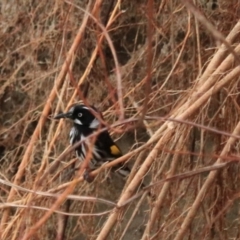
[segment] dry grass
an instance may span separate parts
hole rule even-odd
[[[0,103],[0,151],[1,165],[0,169],[1,220],[0,231],[1,239],[123,239],[239,239],[239,175],[238,161],[240,132],[239,117],[239,60],[240,46],[238,41],[240,28],[239,15],[239,4],[237,0],[201,1],[194,7],[188,0],[176,1],[113,1],[21,1],[17,3],[4,0],[1,4]],[[75,158],[68,141],[69,123],[52,121],[51,116],[80,100],[93,104],[101,110],[114,138],[123,150],[124,156],[95,171],[96,180],[90,185],[82,181],[82,168],[72,180],[65,172]],[[111,173],[111,179],[106,178],[107,169],[121,161],[128,161],[133,171],[126,182]],[[143,179],[156,198],[147,201],[146,192],[135,193]],[[87,99],[83,99],[81,86],[89,82],[89,93]],[[66,199],[71,199],[71,206],[68,210]],[[68,224],[65,230],[64,221]]]

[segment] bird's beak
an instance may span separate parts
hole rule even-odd
[[[70,112],[66,112],[68,113],[61,113],[55,116],[53,119],[57,119],[66,118],[71,118],[72,117],[72,113]]]

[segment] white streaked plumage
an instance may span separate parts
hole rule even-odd
[[[74,144],[75,136],[77,136],[79,134],[77,129],[74,127],[72,127],[69,135],[70,137],[70,144],[73,145]]]
[[[84,161],[85,158],[87,154],[87,152],[90,148],[92,149],[92,153],[94,157],[90,162],[89,164],[91,169],[95,169],[97,165],[98,166],[99,166],[99,162],[96,161],[95,158],[100,159],[101,157],[95,146],[89,140],[89,139],[82,134],[81,133],[79,141],[82,141],[81,146],[81,151],[80,155],[78,150],[76,150],[76,155],[79,159],[80,161]],[[76,127],[73,127],[70,132],[70,144],[73,146],[76,140],[76,136],[80,134],[79,133]],[[87,148],[86,150],[86,146],[87,144]]]
[[[82,125],[82,122],[77,118],[75,118],[74,121],[74,123],[81,125]]]

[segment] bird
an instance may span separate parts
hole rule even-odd
[[[70,140],[70,144],[73,145],[81,140],[83,142],[75,148],[76,155],[80,162],[84,161],[88,152],[91,151],[91,159],[89,162],[89,166],[85,170],[83,178],[88,182],[92,182],[92,180],[89,176],[89,172],[99,167],[104,163],[109,162],[122,156],[122,153],[120,149],[111,137],[108,130],[103,130],[98,133],[96,137],[94,142],[92,138],[88,138],[89,136],[97,131],[106,127],[103,117],[102,113],[93,106],[88,105],[88,106],[82,103],[79,103],[72,106],[67,112],[58,114],[53,119],[60,119],[65,118],[70,119],[73,123],[72,127],[69,134]],[[125,178],[130,174],[130,169],[124,164],[120,163],[115,167],[111,169],[115,171],[120,175]]]

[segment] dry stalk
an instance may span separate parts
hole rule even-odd
[[[208,64],[206,69],[203,74],[200,78],[198,82],[199,85],[201,86],[210,76],[218,67],[224,59],[228,54],[226,46],[223,43]],[[226,41],[230,44],[232,43],[239,34],[240,30],[240,21],[237,22],[237,23],[231,31],[226,38]],[[237,53],[236,49],[233,50]]]
[[[83,83],[87,76],[90,72],[94,62],[97,56],[99,49],[104,38],[105,37],[107,39],[113,55],[115,56],[116,71],[118,82],[118,90],[119,90],[118,94],[121,99],[124,99],[122,98],[121,87],[121,78],[119,70],[119,65],[117,60],[116,53],[111,40],[108,33],[107,34],[107,30],[112,24],[115,19],[115,17],[119,8],[121,2],[122,1],[118,0],[111,15],[105,29],[103,26],[98,23],[102,30],[103,30],[103,34],[99,39],[96,47],[93,51],[91,57],[87,66],[83,74],[79,80],[78,83],[78,87]],[[72,104],[78,92],[78,88],[77,90],[76,88],[71,98],[68,103],[68,107]],[[90,17],[97,22],[96,19],[91,16],[95,14],[93,14],[88,17]],[[124,113],[122,109],[122,114]]]
[[[57,94],[58,89],[61,87],[66,75],[73,55],[82,40],[84,31],[88,20],[88,15],[85,15],[83,22],[78,32],[70,50],[69,51],[67,57],[57,78],[55,82],[56,82],[54,87],[51,92],[47,100],[37,125],[29,143],[27,147],[23,157],[17,173],[15,177],[14,182],[15,185],[19,185],[22,177],[25,171],[26,167],[29,163],[34,149],[34,146],[39,137],[41,130],[42,129],[51,110],[51,106]],[[0,234],[4,238],[4,226],[6,224],[8,217],[9,213],[9,209],[6,209],[3,214],[1,221],[0,230]],[[15,192],[16,191],[12,188],[8,196],[7,202],[9,202],[13,199]],[[87,9],[90,7],[91,3],[91,1],[90,1]]]
[[[194,17],[195,29],[196,39],[197,45],[196,43],[197,47],[196,51],[197,53],[198,65],[198,72],[197,76],[201,76],[202,74],[202,59],[201,52],[200,37],[200,31],[198,22],[196,18],[197,17]],[[196,4],[196,0],[194,0],[194,4]]]
[[[130,184],[122,195],[118,203],[120,205],[129,198],[134,191],[135,191],[141,180],[145,175],[150,167],[158,151],[161,147],[164,142],[165,144],[166,138],[171,136],[173,132],[172,130],[174,128],[172,123],[171,129],[165,132],[165,134],[159,141],[150,153],[145,161]],[[199,109],[199,107],[203,106],[208,99],[215,93],[219,91],[222,87],[234,79],[238,75],[240,74],[240,67],[237,67],[228,74],[220,81],[213,87],[211,88],[204,94],[195,102],[184,111],[184,112],[175,118],[183,120],[188,118]],[[101,240],[106,238],[111,230],[117,219],[118,211],[112,213],[107,222],[106,222],[97,239]],[[154,135],[152,138],[154,139],[159,133],[162,129],[166,128],[168,123],[165,123]]]
[[[168,131],[158,142],[154,147],[136,174],[133,179],[124,192],[120,198],[118,202],[118,205],[120,205],[130,198],[135,191],[138,186],[145,175],[148,171],[159,150],[164,143],[166,142],[173,132],[174,131]],[[103,227],[97,238],[97,240],[101,240],[106,239],[106,238],[112,229],[112,228],[115,224],[119,213],[119,211],[117,208],[109,217],[107,221]]]
[[[212,171],[201,188],[196,198],[182,224],[175,238],[173,239],[178,240],[180,240],[184,238],[185,234],[188,229],[200,206],[203,200],[205,195],[208,191],[216,177],[219,171]],[[224,147],[220,155],[215,164],[219,164],[219,163],[223,162],[221,156],[226,156],[230,151],[232,147],[236,141],[236,138],[232,137],[230,137]],[[239,122],[233,131],[233,134],[240,135],[240,122]]]
[[[208,79],[208,81],[203,82],[200,86],[199,83],[196,87],[196,89],[194,88],[192,89],[196,92],[191,93],[193,94],[186,100],[181,102],[185,102],[186,103],[181,106],[177,106],[179,107],[175,110],[175,113],[172,113],[172,117],[173,115],[174,117],[181,112],[188,108],[191,103],[199,99],[199,95],[200,96],[206,92],[210,87],[214,85],[223,73],[227,72],[227,71],[231,66],[233,63],[234,59],[233,55],[229,55],[220,65],[211,75]],[[233,50],[237,53],[239,53],[240,49],[240,45],[239,45]]]
[[[144,100],[142,105],[142,109],[139,121],[142,122],[147,112],[148,103],[151,90],[152,73],[153,55],[153,49],[152,45],[153,37],[153,30],[154,32],[153,25],[153,0],[148,0],[147,3],[147,7],[146,5],[147,11],[148,22],[147,33],[147,56],[146,63],[147,67],[146,72],[147,70],[145,85],[145,95]]]
[[[198,81],[197,85],[192,89],[196,91],[191,97],[188,101],[184,100],[181,102],[186,102],[186,105],[190,104],[189,103],[198,99],[199,94],[201,94],[207,90],[210,86],[214,85],[217,80],[221,74],[225,73],[232,65],[234,61],[234,56],[232,55],[228,55],[224,61],[223,60],[227,53],[226,49],[227,49],[226,45],[222,45],[216,53],[206,69],[203,74]],[[230,33],[226,39],[231,43],[238,35],[240,27],[240,22],[238,22]],[[187,106],[183,105],[177,107],[176,112],[175,114],[179,113],[184,110],[184,108]],[[240,50],[240,45],[238,45],[234,50],[234,52],[238,54]]]
[[[191,17],[189,13],[188,14],[188,23],[187,30],[184,40],[183,40],[181,49],[175,62],[174,63],[172,68],[164,82],[162,84],[159,90],[157,91],[161,91],[165,86],[168,82],[171,77],[177,66],[178,65],[183,53],[183,51],[186,45],[187,40],[190,34],[191,27],[190,22],[191,24]]]
[[[229,73],[220,81],[213,87],[210,86],[213,84],[209,84],[210,89],[204,89],[204,92],[202,87],[199,88],[190,99],[189,101],[188,101],[180,107],[178,108],[183,112],[180,114],[178,109],[177,108],[176,111],[172,113],[171,118],[175,118],[179,120],[183,120],[190,116],[201,106],[214,94],[217,92],[225,85],[229,82],[233,80],[240,72],[240,68],[238,67],[237,67]],[[172,125],[169,125],[169,122],[165,122],[157,131],[154,135],[153,138],[158,138],[161,133],[165,131],[168,127],[168,125],[171,129]],[[239,48],[240,50],[240,46],[239,44]]]
[[[169,191],[169,188],[171,183],[169,182],[165,182],[163,185],[161,190],[154,204],[152,211],[151,211],[149,219],[142,237],[142,240],[148,239],[150,238],[150,234],[157,217],[159,214],[159,209],[161,209],[161,206],[165,200],[167,192]],[[179,158],[180,156],[177,152],[173,157],[171,164],[171,165],[166,176],[167,178],[172,176],[175,174],[177,167],[179,163]],[[183,147],[186,141],[186,139],[187,133],[186,133],[188,130],[183,131],[180,127],[178,130],[178,131],[181,136],[179,140],[178,138],[178,134],[177,132],[175,136],[178,140],[180,141],[178,141],[176,150],[181,150]]]
[[[95,213],[72,213],[58,210],[54,210],[54,214],[55,213],[65,216],[79,217],[100,216],[108,214],[113,210],[108,210],[103,212]],[[31,209],[35,209],[45,211],[49,211],[52,209],[45,207],[40,206],[36,206],[32,205],[30,208],[28,205],[16,204],[11,203],[7,203],[3,205],[5,206],[3,207],[7,208],[9,207],[14,208],[21,209],[21,208],[30,210]]]
[[[198,94],[194,95],[194,100],[196,101],[183,112],[183,113],[176,117],[176,119],[184,119],[187,117],[192,115],[196,110],[197,109],[205,104],[208,99],[214,94],[216,93],[223,87],[227,84],[229,83],[236,77],[240,74],[240,67],[236,67],[224,77],[223,78],[222,80],[215,84],[215,86],[210,88],[210,89],[203,94],[202,93],[200,98],[199,96],[201,91],[197,91],[199,92],[198,98],[199,97],[197,101],[195,97]]]
[[[127,222],[125,229],[124,227],[123,233],[122,233],[120,238],[118,239],[121,240],[124,238],[124,237],[126,233],[134,219],[134,218],[139,210],[143,201],[146,197],[147,196],[147,192],[146,192],[143,194],[142,195],[135,208],[134,207],[134,211],[129,219],[128,224]]]
[[[31,238],[35,233],[49,218],[56,209],[64,202],[68,195],[72,193],[77,183],[77,182],[75,179],[71,184],[60,196],[52,205],[51,207],[38,222],[35,223],[29,231],[25,232],[24,236],[23,236],[22,240],[26,240]]]
[[[240,60],[237,54],[232,47],[226,40],[222,33],[217,30],[211,22],[207,20],[207,19],[200,10],[198,10],[196,6],[189,0],[182,0],[182,1],[186,6],[194,15],[198,20],[198,21],[202,23],[206,28],[216,39],[217,40],[221,41],[226,47],[226,48],[234,57],[236,61],[240,64]]]
[[[175,148],[178,143],[179,139],[178,138],[174,138],[174,139],[170,145],[170,148],[168,153],[165,157],[165,159],[164,156],[163,156],[166,151],[162,151],[162,156],[160,156],[160,159],[163,159],[165,160],[162,160],[162,163],[156,174],[155,179],[158,179],[163,173],[164,175],[164,170],[165,170],[168,163],[171,162],[172,154],[174,152],[176,152]]]

